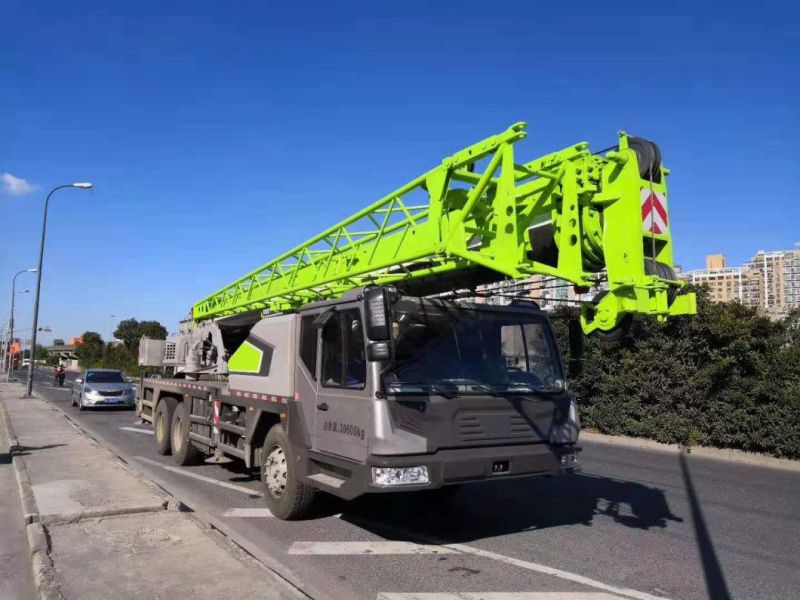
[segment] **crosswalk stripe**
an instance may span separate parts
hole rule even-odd
[[[144,463],[164,469],[184,476],[215,485],[240,492],[252,496],[263,496],[260,492],[241,486],[218,480],[185,470],[179,467],[169,466],[148,458],[140,456],[135,456],[134,459]]]
[[[129,431],[148,435],[154,435],[154,432],[151,430],[142,429],[133,427],[120,427],[121,430]]]
[[[289,554],[298,555],[372,555],[425,554],[453,554],[458,552],[442,546],[436,545],[419,544],[402,541],[337,542],[316,542],[302,541],[293,543],[289,550]]]
[[[223,513],[223,517],[253,518],[270,518],[275,517],[268,508],[232,508]]]
[[[376,600],[627,600],[623,597],[602,592],[477,592],[471,592],[453,593],[449,592],[435,593],[384,593],[379,593]]]

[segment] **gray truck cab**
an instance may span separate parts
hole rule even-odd
[[[490,478],[548,475],[575,469],[579,424],[576,407],[567,392],[563,368],[548,316],[533,305],[497,306],[404,296],[388,288],[368,288],[347,293],[342,299],[309,304],[295,314],[295,401],[289,403],[286,427],[297,465],[293,478],[346,499],[367,493],[434,488]],[[267,501],[280,513],[280,498],[271,497],[268,488]]]

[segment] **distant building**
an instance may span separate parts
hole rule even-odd
[[[747,306],[758,307],[759,298],[761,290],[760,281],[756,274],[746,267],[727,267],[725,257],[720,254],[706,256],[706,268],[684,272],[680,274],[681,278],[694,284],[708,286],[710,298],[716,302],[728,302],[737,301]]]
[[[766,252],[762,250],[758,251],[748,264],[749,268],[761,278],[761,290],[760,307],[768,314],[784,315],[794,308],[800,307],[800,247],[792,250]]]
[[[737,301],[743,304],[757,309],[763,313],[775,317],[785,316],[791,309],[800,307],[800,247],[795,249],[769,252],[759,251],[745,265],[737,267],[727,267],[722,254],[707,255],[705,268],[679,274],[682,279],[698,285],[706,284],[712,301],[719,302]]]

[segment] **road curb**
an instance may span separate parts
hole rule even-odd
[[[6,409],[4,403],[0,401],[0,418],[1,416],[5,427],[6,436],[9,444],[9,453],[13,455],[14,451],[19,447],[19,443],[12,426]]]
[[[18,491],[22,508],[24,521],[26,525],[39,521],[39,514],[29,475],[22,456],[14,456],[12,450],[12,462],[18,486]]]
[[[57,572],[50,556],[50,549],[46,531],[41,523],[36,522],[28,525],[26,530],[30,551],[34,581],[39,593],[40,600],[65,600],[57,581],[56,576]]]
[[[580,440],[585,441],[648,450],[672,454],[690,454],[697,457],[781,470],[800,472],[800,461],[796,460],[779,458],[763,454],[754,453],[738,450],[699,446],[685,446],[678,444],[667,444],[647,439],[624,436],[616,436],[583,430],[580,434]]]

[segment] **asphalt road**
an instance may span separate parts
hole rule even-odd
[[[70,388],[54,388],[49,374],[38,377],[35,388],[46,399],[67,408],[84,427],[109,445],[138,471],[159,477],[174,494],[224,521],[236,534],[262,550],[315,593],[338,599],[403,598],[397,593],[432,593],[425,600],[453,598],[444,594],[516,592],[519,600],[538,598],[544,592],[565,594],[548,598],[591,598],[602,592],[624,598],[800,599],[800,473],[607,445],[584,443],[582,474],[559,478],[484,483],[466,488],[446,503],[424,495],[371,496],[349,504],[330,498],[315,519],[285,523],[265,513],[256,477],[235,466],[204,465],[183,468],[156,454],[150,427],[137,424],[134,412],[114,410],[79,411],[68,406]]]

